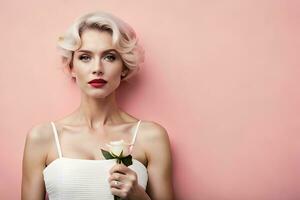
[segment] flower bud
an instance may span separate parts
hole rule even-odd
[[[108,144],[107,145],[109,149],[110,153],[111,153],[116,156],[120,157],[121,155],[121,153],[123,150],[122,157],[126,157],[127,155],[131,154],[131,147],[132,145],[128,143],[124,142],[124,140],[120,140],[116,141],[112,141]]]

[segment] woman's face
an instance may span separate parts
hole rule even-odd
[[[117,89],[120,84],[121,80],[121,74],[123,67],[123,62],[120,56],[112,44],[112,37],[110,33],[106,31],[101,31],[92,29],[88,29],[83,32],[81,36],[82,44],[80,48],[74,52],[73,59],[73,67],[71,71],[72,76],[76,78],[76,82],[82,91],[89,96],[95,96],[93,97],[103,98],[107,96]],[[100,87],[94,87],[88,83],[90,81],[94,79],[101,79],[99,78],[106,80],[107,82],[104,86]]]

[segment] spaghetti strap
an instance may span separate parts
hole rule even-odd
[[[133,146],[135,142],[137,134],[141,121],[142,120],[139,120],[135,130],[131,144]]]
[[[59,158],[62,158],[62,154],[59,141],[58,137],[57,130],[53,121],[51,121],[51,124],[52,126],[55,139],[55,141],[57,149],[59,156]]]

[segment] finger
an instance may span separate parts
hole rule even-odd
[[[119,180],[123,182],[132,182],[134,184],[136,183],[138,178],[136,172],[131,170],[130,172],[127,172],[127,174],[125,174],[118,172],[114,172],[109,176],[108,181],[117,180]]]
[[[122,173],[122,172],[120,173],[119,171],[113,172],[110,176],[108,180],[110,181],[115,180],[119,180],[125,183],[126,182],[131,182],[133,184],[137,183],[138,179],[136,172],[130,169],[126,174]]]
[[[123,164],[117,164],[111,168],[109,172],[111,174],[115,172],[117,172],[125,174],[132,171],[132,170],[125,165]]]
[[[109,177],[108,181],[111,187],[120,188],[122,188],[124,186],[128,186],[130,187],[136,184],[137,182],[137,181],[134,176],[129,175],[125,175],[114,173],[113,175]]]
[[[109,177],[109,183],[111,188],[123,189],[127,189],[131,190],[132,187],[138,184],[138,181],[136,176],[132,175],[123,175],[119,173],[115,173]]]
[[[125,199],[126,198],[128,194],[127,190],[123,189],[111,188],[111,190],[112,194],[120,197],[123,199]]]
[[[111,188],[119,189],[123,189],[122,188],[124,185],[124,183],[120,181],[114,180],[113,180],[109,182]]]
[[[108,181],[110,182],[114,180],[125,182],[123,181],[126,180],[126,175],[116,172],[115,172],[109,176]]]

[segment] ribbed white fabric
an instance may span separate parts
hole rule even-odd
[[[45,185],[49,200],[114,200],[113,196],[111,193],[109,183],[108,184],[109,171],[116,163],[116,159],[104,160],[96,160],[78,159],[62,157],[62,154],[56,128],[54,122],[51,121],[56,145],[59,157],[48,165],[43,171]],[[148,177],[147,169],[142,163],[135,159],[133,159],[133,164],[129,167],[137,173],[138,178],[138,182],[145,190],[147,185]],[[139,120],[133,136],[132,144],[134,144],[141,120]]]

